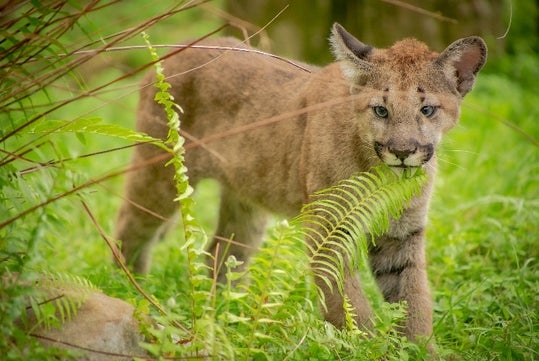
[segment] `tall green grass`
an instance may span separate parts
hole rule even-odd
[[[475,90],[464,103],[462,119],[459,126],[450,134],[442,152],[441,169],[432,207],[429,235],[430,274],[436,305],[436,332],[439,344],[459,359],[474,360],[531,360],[539,358],[537,346],[539,323],[537,316],[538,302],[539,271],[537,242],[539,238],[539,149],[537,145],[538,136],[539,96],[528,88],[512,80],[509,74],[482,74]],[[520,128],[524,135],[507,126],[506,121]]]
[[[531,57],[505,58],[480,75],[475,89],[464,102],[462,118],[458,126],[449,133],[440,152],[440,168],[430,214],[428,233],[429,271],[435,305],[435,334],[440,359],[471,360],[538,360],[539,321],[537,316],[539,280],[538,254],[539,222],[539,95],[530,80],[539,64],[539,59]],[[2,274],[19,271],[30,277],[43,271],[59,272],[85,277],[107,293],[128,300],[143,309],[143,297],[132,287],[123,273],[114,265],[108,248],[82,205],[82,199],[108,234],[112,234],[116,212],[121,201],[123,177],[117,176],[54,202],[0,229],[0,242]],[[255,332],[273,336],[252,338],[254,331],[240,322],[223,330],[219,337],[222,355],[247,355],[252,358],[340,360],[345,359],[422,359],[424,351],[399,338],[392,327],[403,314],[402,308],[383,303],[373,284],[368,285],[368,293],[375,303],[380,335],[367,341],[354,332],[341,332],[322,322],[309,277],[298,280],[300,286],[289,300],[290,316],[279,322],[263,324]],[[83,155],[131,144],[125,140],[87,133],[53,134],[34,144],[29,153],[0,168],[0,183],[2,194],[0,221],[81,184],[117,171],[129,163],[129,148],[79,159]],[[126,50],[101,56],[110,60],[107,66],[88,63],[42,92],[35,93],[20,111],[1,114],[2,135],[43,109],[123,75],[150,60],[147,50]],[[176,320],[188,322],[190,315],[186,257],[179,244],[179,227],[155,248],[152,272],[139,280],[146,291],[162,302]],[[109,89],[64,107],[48,115],[48,119],[72,120],[82,117],[100,117],[106,123],[132,128],[137,98],[137,76],[119,80]],[[152,41],[176,42],[175,38],[203,35],[219,26],[219,21],[203,11],[179,14],[161,23],[162,38],[152,33]],[[140,8],[127,6],[116,23],[106,23],[90,14],[82,19],[87,33],[68,33],[67,45],[112,33],[133,23]],[[282,229],[277,225],[255,261],[263,264],[274,257],[272,252],[277,245],[284,248],[275,264],[275,274],[294,275],[298,249],[282,240]],[[205,182],[197,190],[195,212],[209,234],[215,224],[218,189],[213,182]],[[7,293],[8,289],[1,289],[0,303],[5,320],[13,319],[21,312],[17,305],[25,293]],[[234,308],[244,289],[233,288],[214,301],[216,306]],[[7,350],[8,359],[36,359],[47,353],[36,347],[23,350]],[[36,133],[24,132],[1,145],[3,150],[12,150],[34,138]],[[17,340],[21,336],[2,320],[3,334]],[[73,158],[54,167],[45,167],[46,161]],[[124,45],[144,44],[143,39],[135,36]],[[532,73],[515,76],[512,69],[527,69]],[[165,10],[146,7],[149,16]],[[24,171],[20,177],[13,177],[14,171]],[[518,127],[523,134],[509,126],[507,122]],[[254,350],[242,349],[247,344]]]

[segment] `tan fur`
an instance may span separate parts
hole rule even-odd
[[[398,221],[392,221],[389,232],[378,239],[370,249],[370,263],[381,290],[389,302],[407,301],[409,315],[403,330],[408,337],[429,336],[432,331],[432,310],[426,272],[424,237],[428,206],[436,167],[435,150],[443,134],[457,123],[461,98],[471,89],[476,75],[486,60],[486,46],[480,38],[470,37],[455,42],[440,54],[432,52],[420,41],[410,39],[399,42],[389,49],[376,49],[361,43],[336,23],[332,31],[331,44],[338,61],[321,69],[303,64],[299,66],[260,53],[230,50],[231,46],[247,50],[238,40],[227,38],[203,42],[201,47],[186,50],[165,61],[164,66],[175,99],[183,108],[183,130],[191,141],[187,146],[186,163],[192,184],[204,178],[216,178],[222,186],[222,200],[216,236],[233,239],[250,247],[231,244],[227,255],[223,241],[218,256],[218,263],[230,254],[246,261],[263,236],[267,212],[294,216],[313,192],[328,187],[358,171],[365,171],[382,162],[395,167],[424,167],[431,177],[421,195],[414,199]],[[151,244],[162,235],[176,209],[172,169],[160,162],[129,174],[125,201],[119,213],[116,238],[122,241],[124,255],[137,272],[146,272],[149,268]],[[163,109],[153,101],[155,90],[151,85],[142,88],[137,117],[137,129],[156,137],[166,138],[167,129]],[[369,305],[362,293],[359,280],[355,274],[346,274],[344,291],[356,309],[358,323],[369,327],[371,314]],[[315,279],[325,294],[327,320],[338,326],[344,323],[343,298],[335,288],[332,292],[315,273]],[[136,147],[133,159],[134,165],[162,154],[158,148],[148,145]],[[429,117],[420,112],[430,110],[424,106],[435,106],[435,112]],[[143,85],[151,84],[155,77],[150,74],[144,79]],[[220,238],[215,238],[210,250],[215,251]],[[161,216],[150,215],[147,210]]]

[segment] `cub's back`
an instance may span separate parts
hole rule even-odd
[[[306,83],[312,72],[316,72],[318,68],[305,64],[276,57],[245,46],[241,41],[233,38],[219,38],[199,42],[191,48],[182,51],[164,61],[164,72],[168,81],[172,86],[171,93],[184,111],[185,127],[190,128],[194,120],[199,122],[206,118],[218,116],[227,118],[227,122],[242,123],[256,121],[252,115],[257,114],[261,117],[274,116],[287,103],[296,97],[300,88]],[[156,114],[163,114],[153,100],[155,88],[147,85],[142,91],[139,112],[144,112],[150,108]],[[143,85],[155,82],[155,76],[152,72],[143,79]]]
[[[235,39],[222,38],[198,43],[192,48],[184,50],[166,60],[163,65],[167,80],[172,86],[170,91],[175,101],[184,110],[181,115],[182,127],[188,141],[219,137],[201,146],[187,147],[186,162],[192,182],[208,177],[216,179],[257,203],[264,203],[276,213],[293,214],[298,211],[303,200],[298,167],[305,122],[292,113],[303,106],[299,98],[303,88],[308,86],[312,74],[319,71],[316,67],[289,61],[248,48]],[[154,101],[155,87],[147,86],[142,90],[138,111],[137,129],[156,137],[163,138],[167,136],[166,116],[161,106]],[[279,121],[242,131],[245,125],[276,118],[281,117]],[[154,81],[156,75],[150,74],[142,81],[147,84]],[[275,184],[270,187],[265,184],[270,180]],[[230,131],[234,133],[219,138]]]

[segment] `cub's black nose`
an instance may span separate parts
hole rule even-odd
[[[404,149],[402,150],[389,147],[388,150],[388,151],[396,156],[399,160],[403,161],[409,156],[413,154],[417,151],[417,147],[412,149]]]

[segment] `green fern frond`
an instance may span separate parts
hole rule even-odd
[[[174,102],[174,98],[169,91],[172,86],[166,80],[162,63],[156,51],[153,47],[147,34],[143,32],[142,35],[146,43],[152,59],[155,63],[156,73],[156,81],[153,85],[158,89],[153,100],[163,107],[167,117],[167,123],[168,131],[167,138],[164,143],[166,147],[165,148],[172,156],[171,160],[165,166],[173,165],[175,171],[174,176],[177,196],[174,201],[179,202],[180,210],[180,215],[183,226],[185,241],[184,248],[188,254],[189,267],[193,267],[190,271],[193,275],[198,274],[201,268],[206,268],[203,264],[196,262],[199,257],[205,255],[204,247],[207,241],[206,233],[198,223],[195,217],[193,209],[194,201],[192,197],[193,189],[189,183],[185,161],[185,150],[184,146],[185,140],[180,131],[181,122],[179,113],[183,113],[182,108]]]
[[[185,161],[185,140],[180,131],[181,122],[180,115],[183,111],[181,107],[174,102],[174,97],[169,92],[171,85],[166,80],[162,63],[157,53],[150,43],[148,35],[144,33],[142,34],[156,68],[156,80],[154,85],[157,89],[154,100],[165,109],[168,131],[167,137],[160,146],[172,155],[166,166],[174,166],[174,177],[176,189],[176,197],[173,201],[178,202],[184,237],[182,248],[186,255],[189,285],[189,291],[191,310],[191,325],[187,336],[185,331],[177,329],[177,325],[181,324],[185,319],[180,322],[171,314],[164,316],[165,331],[169,329],[176,334],[184,334],[185,338],[190,340],[190,346],[178,351],[183,354],[195,352],[195,354],[204,353],[208,350],[214,350],[217,356],[222,352],[216,349],[217,345],[225,345],[229,341],[223,338],[223,333],[217,323],[213,304],[215,295],[212,291],[212,280],[208,275],[208,270],[204,260],[207,255],[206,251],[207,235],[196,219],[193,209],[194,201],[192,197],[193,189],[189,183]],[[176,345],[167,341],[172,350],[176,350]],[[160,348],[160,352],[165,350]]]
[[[349,331],[353,332],[357,332],[359,331],[358,326],[356,320],[357,315],[356,311],[352,305],[350,301],[350,298],[346,295],[344,295],[343,300],[343,306],[345,318],[345,322],[346,328]]]
[[[372,238],[387,231],[391,217],[397,218],[413,196],[417,195],[427,178],[423,173],[399,176],[394,174],[388,169],[381,167],[366,173],[359,173],[333,187],[317,193],[313,202],[305,206],[303,213],[288,224],[284,222],[274,229],[272,234],[252,260],[248,268],[249,282],[245,287],[241,298],[233,299],[225,291],[226,314],[220,319],[234,324],[237,330],[241,329],[243,334],[252,335],[240,340],[234,335],[228,335],[248,350],[252,350],[249,355],[255,354],[255,350],[266,350],[270,343],[279,348],[283,339],[282,328],[277,325],[301,318],[301,312],[314,309],[310,296],[312,289],[311,271],[326,276],[321,278],[331,290],[334,286],[343,292],[342,277],[347,266],[354,267],[359,255],[366,255],[368,243]],[[355,311],[345,294],[343,306],[348,330],[355,334],[359,331],[355,322]],[[318,290],[321,301],[324,306],[323,293]],[[305,246],[309,251],[309,256],[305,254]],[[290,259],[294,259],[294,264],[290,264]]]
[[[382,165],[374,168],[369,172],[358,173],[334,186],[320,191],[313,195],[312,202],[304,206],[301,214],[293,221],[302,224],[305,228],[305,244],[311,256],[311,265],[314,271],[330,289],[336,284],[342,294],[344,267],[355,267],[358,260],[365,258],[369,241],[374,242],[374,238],[388,231],[390,219],[398,219],[409,202],[413,197],[419,194],[427,179],[426,173],[420,170],[415,175],[405,172],[399,176],[386,166]]]
[[[91,117],[87,118],[78,118],[74,120],[57,120],[42,118],[35,123],[32,127],[27,130],[20,131],[21,135],[26,133],[33,134],[38,133],[42,134],[55,133],[96,134],[134,142],[148,142],[163,147],[161,140],[152,137],[146,134],[114,124],[103,123],[101,118],[97,117]]]
[[[36,293],[28,297],[28,302],[35,318],[35,324],[48,328],[59,326],[75,317],[79,309],[84,303],[90,293],[101,291],[89,281],[78,276],[60,273],[43,273],[41,277],[35,282]]]

